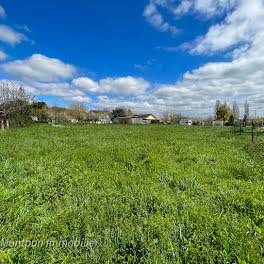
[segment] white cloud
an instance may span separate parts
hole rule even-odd
[[[188,13],[204,20],[223,14],[223,13],[231,10],[237,4],[238,0],[183,0],[179,1],[173,0],[149,0],[149,2],[145,9],[143,14],[146,18],[147,22],[154,26],[158,30],[162,32],[170,32],[174,35],[179,34],[179,29],[175,25],[171,25],[172,23],[165,21],[163,16],[162,11],[163,10],[172,15],[172,21],[179,19]]]
[[[251,43],[260,32],[264,31],[264,2],[261,0],[243,0],[245,1],[240,1],[237,7],[234,11],[227,15],[223,22],[217,24],[210,27],[207,33],[204,37],[199,37],[196,41],[195,46],[191,49],[191,53],[196,54],[212,54],[219,51],[223,51],[229,48],[242,43]]]
[[[0,51],[0,61],[2,60],[6,60],[4,59],[8,58],[8,55],[4,52],[1,50]]]
[[[207,17],[205,18],[209,18],[220,14],[231,9],[235,6],[238,1],[239,0],[194,0],[196,1],[192,1],[193,12],[202,15]]]
[[[147,88],[149,88],[150,84],[142,78],[136,78],[129,76],[127,77],[115,78],[107,78],[100,81],[100,87],[101,87],[103,91],[110,93],[128,95],[132,95],[144,93]]]
[[[87,96],[74,96],[72,97],[64,97],[64,101],[69,102],[71,102],[89,104],[92,102],[92,99]]]
[[[99,84],[91,79],[86,77],[80,77],[82,78],[77,78],[72,81],[73,86],[78,89],[81,90],[86,91],[92,93],[96,93],[100,92]]]
[[[30,57],[24,60],[18,60],[1,65],[1,67],[6,73],[10,75],[18,78],[24,81],[30,81],[35,80],[33,81],[52,82],[57,82],[57,81],[69,79],[73,77],[77,70],[73,65],[67,64],[57,59],[50,58],[40,54],[35,54]]]
[[[179,110],[194,115],[197,113],[200,115],[212,114],[215,100],[220,99],[231,103],[236,98],[240,104],[247,98],[253,109],[257,109],[260,114],[264,114],[263,107],[264,64],[264,31],[256,36],[250,48],[248,47],[239,48],[233,52],[235,55],[233,61],[229,62],[224,62],[208,63],[201,67],[190,72],[185,73],[182,80],[173,85],[157,85],[155,90],[148,99],[153,104],[159,104]]]
[[[0,25],[0,41],[7,43],[13,46],[20,43],[24,40],[27,40],[27,37],[25,35],[15,31],[13,29],[6,25]]]
[[[223,20],[209,27],[208,32],[203,36],[198,36],[193,43],[187,43],[183,44],[178,47],[171,47],[164,48],[170,51],[183,49],[184,48],[190,49],[190,54],[204,54],[211,55],[217,52],[226,50],[235,46],[249,44],[254,40],[255,36],[264,30],[264,4],[263,0],[245,0],[241,1],[237,0],[184,0],[180,1],[168,0],[151,0],[145,8],[144,14],[148,22],[161,31],[169,31],[170,23],[164,20],[160,9],[162,8],[173,15],[174,20],[179,19],[186,14],[191,15],[195,18],[203,20],[223,16]]]
[[[149,88],[150,84],[142,78],[136,78],[129,76],[128,77],[112,78],[108,78],[100,80],[99,83],[95,82],[94,81],[90,79],[85,77],[74,79],[72,83],[74,87],[80,90],[86,91],[90,93],[109,94],[131,95],[135,95],[144,93],[147,88]]]
[[[160,10],[165,10],[178,19],[186,14],[191,15],[198,19],[208,19],[217,17],[218,21],[222,17],[222,22],[212,25],[204,36],[198,38],[192,43],[185,43],[178,47],[161,48],[170,51],[187,49],[193,54],[213,54],[221,51],[226,51],[225,56],[229,55],[231,61],[208,63],[196,69],[191,70],[185,73],[180,80],[175,83],[163,83],[152,86],[144,78],[126,77],[107,78],[96,81],[85,77],[73,79],[71,84],[61,80],[72,79],[76,70],[74,66],[66,64],[58,60],[51,59],[41,55],[35,55],[25,60],[6,63],[2,67],[7,73],[27,82],[28,86],[37,94],[49,96],[56,96],[67,102],[78,102],[87,103],[96,108],[114,108],[118,106],[129,108],[136,112],[141,113],[151,112],[159,116],[164,109],[180,112],[189,116],[204,116],[213,114],[215,100],[219,99],[231,104],[233,100],[237,100],[242,110],[244,100],[248,99],[252,112],[256,109],[259,115],[264,115],[264,94],[263,90],[264,80],[264,8],[262,0],[245,0],[241,1],[223,0],[195,0],[191,1],[185,0],[181,1],[165,0],[151,0],[144,13],[148,22],[161,31],[171,32],[171,24],[165,21]],[[135,65],[136,69],[152,64],[148,62],[142,65]],[[88,94],[98,95],[93,102]],[[217,20],[210,20],[212,24]]]
[[[162,9],[174,15],[174,20],[179,19],[187,14],[203,21],[206,19],[210,20],[211,25],[205,35],[196,37],[195,41],[187,43],[183,43],[179,46],[175,47],[161,47],[159,48],[168,51],[178,51],[189,50],[191,54],[199,55],[203,54],[210,55],[224,51],[224,58],[226,61],[226,56],[232,57],[230,62],[224,62],[208,63],[203,66],[193,70],[184,74],[183,78],[175,84],[161,84],[157,85],[152,93],[137,97],[138,100],[147,100],[154,109],[167,108],[186,113],[204,115],[213,114],[214,103],[216,99],[221,99],[231,103],[235,98],[243,107],[243,102],[246,98],[252,107],[252,110],[257,109],[260,114],[264,114],[263,104],[264,66],[264,0],[184,0],[180,1],[168,0],[150,0],[148,7],[150,14]],[[220,22],[215,23],[214,21],[218,21],[222,18]],[[163,20],[163,23],[170,23]],[[162,12],[158,13],[162,16]]]
[[[39,88],[38,89],[42,95],[49,96],[64,97],[69,96],[73,97],[86,95],[85,94],[85,93],[76,89],[73,89],[70,84],[66,82],[48,83],[33,82],[31,85],[37,88]]]
[[[6,17],[6,13],[4,8],[0,5],[0,18],[5,19]]]
[[[25,85],[23,86],[27,93],[28,93],[32,96],[36,96],[40,94],[40,91],[33,87],[28,85]]]
[[[189,1],[183,0],[185,1],[183,1],[176,7],[172,9],[174,10],[172,10],[175,15],[177,16],[181,16],[187,13],[190,9],[192,5],[193,4]]]
[[[169,23],[164,21],[162,14],[158,11],[157,5],[155,4],[151,1],[145,8],[144,12],[144,16],[146,17],[147,22],[157,29],[158,30],[162,32],[170,32],[174,35],[176,35],[178,33],[178,29],[174,26],[170,25]]]
[[[149,111],[153,111],[154,110],[152,106],[146,101],[143,101],[139,100],[136,98],[129,100],[121,97],[111,98],[110,98],[106,96],[98,96],[96,101],[93,101],[92,104],[95,108],[100,108],[102,109],[106,107],[112,109],[118,107],[122,107],[126,108],[133,109],[133,111],[137,111],[139,113],[145,113]]]

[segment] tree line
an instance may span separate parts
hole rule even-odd
[[[215,106],[214,114],[215,120],[219,120],[221,121],[228,122],[228,124],[232,125],[235,123],[240,122],[241,118],[240,117],[240,110],[238,105],[236,101],[233,102],[233,106],[231,107],[225,102],[222,103],[220,100],[217,100]],[[249,122],[250,116],[250,106],[247,100],[244,103],[244,114],[242,120],[244,125],[245,125]]]
[[[32,116],[38,115],[41,116],[42,112],[43,104],[38,102],[31,96],[27,93],[23,87],[13,83],[6,81],[2,81],[0,84],[0,124],[2,131],[10,126],[23,126],[29,124],[32,120]]]
[[[71,104],[66,108],[55,106],[48,107],[45,102],[39,102],[27,92],[22,85],[8,81],[2,81],[0,84],[0,127],[2,130],[10,128],[9,126],[13,127],[24,126],[34,122],[50,122],[52,121],[57,123],[70,122],[99,122],[100,120],[104,120],[104,122],[113,122],[119,117],[125,117],[134,114],[131,110],[120,107],[115,108],[111,111],[107,109],[103,109],[102,111],[94,110],[89,111],[84,104],[80,103]]]
[[[115,123],[118,117],[126,117],[135,114],[129,109],[118,107],[112,110],[104,109],[102,111],[94,110],[88,111],[84,104],[80,103],[71,104],[66,108],[56,106],[48,107],[45,102],[39,102],[27,92],[25,90],[22,85],[18,85],[9,81],[2,81],[0,84],[0,128],[3,130],[10,127],[23,126],[34,122],[46,122],[53,121],[57,123],[70,122],[98,122],[102,121]],[[240,108],[235,100],[231,108],[226,102],[222,102],[217,99],[215,106],[214,113],[214,117],[202,118],[196,118],[197,124],[201,123],[210,124],[214,120],[219,120],[224,121],[225,124],[233,125],[234,123],[241,122],[240,115]],[[165,110],[161,115],[161,122],[169,124],[179,124],[181,119],[186,119],[187,117],[180,113],[176,113]],[[250,108],[249,104],[246,100],[244,103],[244,113],[242,121],[245,126],[249,121],[250,117]]]

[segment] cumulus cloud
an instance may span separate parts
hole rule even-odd
[[[75,96],[71,97],[64,97],[64,101],[69,102],[82,103],[86,104],[90,104],[92,101],[92,99],[87,96]]]
[[[234,11],[228,14],[225,19],[221,23],[211,26],[208,31],[206,35],[197,39],[195,43],[195,46],[191,49],[191,53],[196,54],[212,54],[218,51],[223,51],[229,48],[242,43],[252,43],[257,35],[264,30],[264,2],[261,0],[245,0],[240,2],[234,10]]]
[[[65,97],[74,97],[81,96],[85,95],[85,93],[76,89],[72,88],[70,84],[66,82],[46,83],[37,82],[33,82],[32,81],[31,86],[38,89],[39,93],[46,96]]]
[[[78,89],[92,93],[96,93],[100,92],[99,84],[91,79],[86,77],[80,77],[82,78],[77,78],[72,81],[73,86]]]
[[[98,82],[96,82],[90,79],[85,77],[74,79],[72,83],[74,87],[80,90],[86,91],[90,93],[109,94],[132,95],[134,95],[144,93],[147,88],[149,88],[150,84],[142,78],[136,78],[129,76],[127,77],[113,78],[109,78],[103,79]]]
[[[189,1],[193,10],[194,13],[199,14],[205,16],[205,18],[210,18],[214,16],[219,15],[233,8],[239,1],[237,0],[196,0],[194,1]]]
[[[150,86],[149,83],[142,78],[136,78],[129,76],[127,77],[115,78],[107,78],[100,81],[100,86],[102,90],[107,92],[116,94],[131,95],[140,94],[144,92]]]
[[[224,19],[220,22],[210,26],[207,33],[203,36],[197,36],[194,42],[184,43],[178,47],[166,47],[162,49],[170,51],[177,51],[183,49],[189,49],[191,54],[203,54],[212,55],[217,52],[226,50],[233,47],[252,43],[256,35],[263,31],[264,25],[264,4],[263,0],[245,0],[241,1],[235,0],[184,0],[180,1],[168,0],[151,0],[145,8],[144,14],[147,19],[147,21],[161,31],[169,31],[170,23],[166,21],[164,21],[163,16],[159,7],[164,9],[173,15],[174,20],[182,17],[187,14],[192,16],[197,19],[202,19],[202,20],[214,18],[221,15]]]
[[[0,18],[5,19],[6,17],[6,13],[4,8],[0,5]]]
[[[103,108],[107,107],[111,109],[118,107],[130,108],[131,109],[140,113],[142,113],[154,110],[152,106],[146,101],[142,101],[137,98],[128,99],[126,98],[121,97],[111,98],[107,96],[99,96],[98,95],[97,100],[93,101],[92,104],[95,108],[99,108],[103,109]],[[156,112],[159,110],[157,109],[154,111]]]
[[[2,60],[6,60],[4,59],[8,58],[8,55],[4,52],[1,50],[0,51],[0,61]]]
[[[76,67],[70,64],[67,64],[57,59],[47,57],[43,55],[39,54],[35,54],[30,57],[24,60],[18,60],[14,61],[1,65],[1,67],[6,73],[10,75],[18,78],[24,81],[30,81],[35,80],[33,81],[51,82],[55,82],[72,78],[77,71]]]
[[[174,22],[186,15],[192,15],[194,19],[210,20],[211,25],[204,36],[196,36],[193,41],[188,42],[176,47],[160,47],[160,49],[167,51],[183,51],[187,50],[194,55],[212,55],[221,52],[226,60],[226,56],[231,57],[231,61],[225,62],[208,63],[203,66],[185,73],[181,81],[176,82],[176,84],[157,84],[153,92],[138,100],[147,100],[154,109],[169,108],[183,112],[193,114],[198,113],[202,115],[209,114],[213,112],[214,103],[216,99],[222,99],[230,102],[235,99],[242,105],[246,98],[251,104],[253,109],[257,109],[264,114],[263,107],[264,59],[264,4],[263,0],[184,0],[180,1],[168,0],[150,0],[148,7],[152,7],[152,13],[158,10],[162,17],[161,9],[165,10],[173,15]],[[170,23],[163,20],[163,23]],[[217,16],[218,20],[214,20]]]
[[[191,70],[185,73],[180,80],[173,83],[163,83],[152,85],[142,78],[129,77],[109,77],[96,81],[86,77],[72,79],[77,70],[75,66],[37,54],[27,59],[7,63],[0,66],[6,73],[24,81],[28,88],[36,94],[59,97],[63,100],[69,102],[79,102],[86,103],[96,108],[112,108],[119,106],[130,108],[136,112],[151,112],[159,116],[164,109],[180,112],[188,116],[204,116],[213,114],[215,100],[219,99],[231,103],[235,99],[242,108],[245,98],[249,101],[253,112],[256,108],[259,114],[264,114],[263,106],[264,91],[263,93],[264,77],[264,4],[262,0],[184,0],[180,1],[168,0],[151,0],[144,10],[144,15],[149,23],[162,32],[173,32],[172,24],[166,21],[161,12],[165,10],[175,18],[174,23],[186,14],[191,15],[197,19],[210,19],[218,16],[217,20],[210,20],[211,25],[205,35],[195,38],[194,42],[184,43],[179,47],[168,47],[160,48],[169,51],[176,51],[188,50],[192,54],[200,55],[205,54],[211,55],[217,52],[224,52],[224,56],[229,56],[229,61],[208,63],[196,69]],[[139,69],[149,65],[148,62],[142,65],[134,65]],[[94,94],[94,101],[87,95]],[[71,84],[66,80],[72,80]],[[175,26],[175,34],[177,30]]]
[[[247,46],[233,51],[235,55],[233,61],[229,62],[224,62],[208,63],[203,66],[193,70],[184,74],[183,79],[175,84],[163,84],[157,85],[155,90],[152,94],[152,103],[158,102],[169,106],[175,104],[183,111],[202,114],[213,112],[213,106],[216,99],[222,99],[230,102],[235,99],[241,102],[246,99],[251,103],[252,107],[258,108],[264,114],[261,106],[263,95],[264,73],[264,48],[263,44],[264,38],[264,32],[257,35],[250,48]]]
[[[10,27],[6,25],[0,25],[0,41],[7,43],[13,46],[16,44],[18,44],[25,40],[27,40],[27,38],[24,34],[17,32]]]

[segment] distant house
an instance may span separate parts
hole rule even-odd
[[[156,123],[160,121],[152,114],[140,114],[138,115],[133,115],[125,117],[119,117],[118,120],[120,124],[147,124]]]
[[[56,120],[54,119],[49,119],[48,122],[48,124],[55,124],[56,122]]]
[[[90,110],[89,113],[97,115],[101,114],[103,111],[97,110]]]
[[[31,116],[33,122],[37,123],[39,120],[39,118],[35,116]]]
[[[153,121],[158,119],[152,114],[140,114],[138,115],[133,115],[130,117],[135,118],[142,118],[143,124],[151,124],[152,122]]]
[[[109,115],[109,111],[103,110],[104,111],[95,110],[91,110],[89,113],[89,118],[88,118],[90,122],[90,123],[101,124],[108,124],[112,123],[110,118]]]
[[[215,126],[224,126],[224,121],[216,120],[212,122],[212,125]]]
[[[182,119],[181,121],[180,119],[179,125],[191,126],[193,124],[192,120],[186,119]]]

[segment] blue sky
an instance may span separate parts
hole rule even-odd
[[[190,115],[198,115],[203,116],[212,114],[215,100],[220,99],[232,104],[233,100],[237,100],[242,109],[243,101],[247,99],[250,103],[252,112],[256,109],[260,115],[263,108],[264,56],[261,44],[264,39],[264,5],[262,0],[132,0],[99,0],[95,1],[75,0],[37,0],[0,0],[0,78],[24,84],[25,88],[40,100],[64,106],[70,103],[79,102],[86,104],[89,109],[113,108],[117,106],[128,107],[137,112],[152,112],[158,115],[165,109]]]

